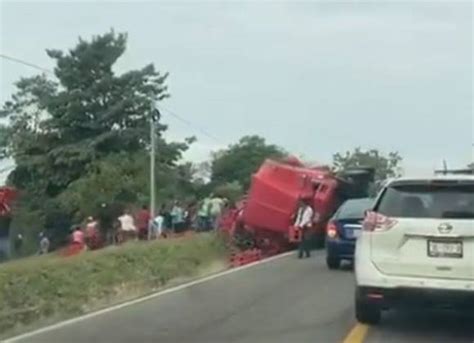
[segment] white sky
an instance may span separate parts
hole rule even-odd
[[[451,166],[464,166],[473,159],[472,145],[474,133],[472,86],[472,24],[473,10],[471,2],[432,2],[408,1],[387,3],[383,1],[365,2],[234,2],[158,1],[136,2],[23,2],[1,1],[0,52],[49,68],[54,67],[44,51],[48,48],[66,49],[75,45],[79,36],[86,38],[113,29],[129,34],[128,50],[119,63],[118,70],[142,67],[152,61],[160,71],[170,71],[169,86],[172,97],[163,104],[219,139],[213,140],[167,115],[164,120],[170,125],[168,136],[176,139],[196,134],[199,140],[186,157],[194,160],[206,159],[210,151],[235,141],[244,134],[258,134],[294,153],[313,161],[329,162],[333,153],[357,147],[398,150],[405,159],[404,166],[408,173],[431,172],[445,158]],[[0,101],[8,99],[13,90],[12,83],[20,77],[36,74],[36,70],[1,59]]]

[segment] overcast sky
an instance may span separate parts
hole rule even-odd
[[[176,139],[196,134],[199,140],[187,157],[198,161],[206,158],[209,152],[234,141],[246,134],[258,134],[294,153],[310,160],[330,162],[332,153],[357,147],[396,150],[405,158],[404,167],[408,173],[431,172],[445,157],[452,166],[463,166],[473,159],[472,145],[474,133],[472,86],[473,75],[472,6],[470,2],[382,2],[365,3],[303,2],[298,3],[246,2],[128,2],[1,2],[1,52],[49,68],[54,68],[44,51],[46,47],[64,49],[74,46],[79,36],[86,38],[113,29],[129,34],[128,50],[118,64],[118,71],[141,67],[152,61],[159,70],[170,72],[169,85],[172,97],[162,104],[218,138],[214,140],[169,116],[164,119],[170,125],[169,136]],[[1,59],[0,101],[8,99],[13,90],[12,83],[20,77],[38,73],[33,69]]]

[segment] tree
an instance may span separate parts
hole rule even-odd
[[[0,116],[5,122],[0,128],[0,158],[12,157],[17,165],[9,176],[8,182],[21,190],[28,198],[31,209],[45,211],[54,207],[54,213],[66,210],[71,214],[87,212],[103,199],[139,201],[144,200],[148,192],[147,183],[149,140],[149,118],[154,115],[151,104],[153,100],[161,100],[169,96],[166,85],[167,73],[160,73],[150,64],[141,69],[118,74],[114,70],[114,65],[126,49],[127,35],[111,32],[95,37],[88,41],[81,39],[75,47],[65,52],[58,50],[47,50],[47,55],[56,62],[53,79],[43,75],[20,79],[16,84],[16,93],[1,107]],[[158,121],[156,125],[157,144],[158,184],[165,184],[162,180],[177,179],[178,162],[193,139],[182,142],[166,142],[162,133],[168,128]],[[59,211],[57,204],[59,200],[61,205]]]
[[[8,128],[4,125],[0,125],[0,161],[6,158],[8,154],[6,150],[7,148],[9,136],[8,138],[9,131]]]
[[[388,178],[399,176],[402,171],[400,166],[402,159],[398,152],[390,152],[387,154],[381,153],[378,149],[363,150],[359,147],[352,151],[346,151],[344,154],[340,153],[333,154],[333,168],[338,172],[343,172],[350,168],[357,167],[371,167],[375,169],[375,181],[382,181]]]
[[[214,190],[213,193],[221,197],[228,199],[231,203],[235,203],[244,194],[243,189],[239,182],[235,181],[234,182],[226,183],[218,185]]]
[[[212,165],[211,161],[207,160],[198,163],[194,165],[194,170],[193,177],[195,181],[201,184],[205,184],[209,182],[211,177],[212,171]]]
[[[263,137],[255,136],[246,136],[241,138],[238,143],[231,145],[226,149],[214,153],[211,168],[211,180],[212,184],[217,185],[227,183],[238,182],[245,190],[249,187],[252,174],[256,171],[265,159],[270,158],[278,159],[283,157],[287,154],[280,147],[271,144],[267,144]]]
[[[165,81],[168,75],[157,72],[152,65],[117,76],[113,70],[113,65],[124,52],[126,45],[126,35],[111,32],[104,35],[94,37],[90,42],[80,39],[78,45],[67,53],[57,50],[47,50],[47,54],[56,61],[55,73],[58,83],[48,80],[45,75],[22,79],[16,85],[18,91],[9,102],[5,103],[2,114],[9,119],[9,136],[14,137],[6,150],[11,152],[17,166],[11,176],[12,183],[22,188],[39,187],[39,192],[51,196],[55,196],[65,189],[71,182],[79,178],[90,163],[112,153],[124,151],[132,152],[146,149],[149,143],[148,136],[148,121],[150,117],[151,102],[153,98],[160,100],[168,96]],[[163,132],[167,127],[158,124],[158,133]]]

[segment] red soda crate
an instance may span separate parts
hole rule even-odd
[[[289,229],[288,234],[290,244],[291,243],[296,243],[300,242],[302,238],[302,231],[294,226],[290,226]]]

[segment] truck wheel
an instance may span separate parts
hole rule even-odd
[[[331,256],[327,256],[326,258],[326,262],[327,266],[330,270],[334,270],[339,269],[341,264],[341,260],[337,257]]]
[[[355,304],[355,313],[357,321],[364,324],[375,325],[379,324],[381,320],[381,309],[378,305],[370,303],[363,299],[362,298],[359,291],[356,291]]]

